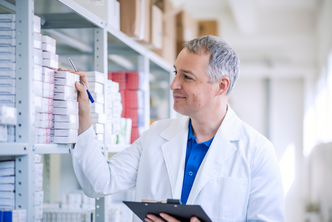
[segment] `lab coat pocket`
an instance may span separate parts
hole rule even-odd
[[[243,179],[228,177],[217,177],[211,179],[204,188],[202,199],[202,206],[212,220],[231,221],[235,221],[241,215],[243,208],[247,190],[248,181],[247,179]]]

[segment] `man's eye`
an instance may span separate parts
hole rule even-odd
[[[172,72],[176,75],[177,73],[176,69],[175,71]]]
[[[186,75],[184,75],[185,79],[191,80],[192,78]]]

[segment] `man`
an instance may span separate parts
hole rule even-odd
[[[186,117],[179,119],[172,119],[157,121],[137,140],[127,149],[115,155],[106,162],[99,150],[98,142],[91,124],[89,101],[84,87],[77,82],[76,86],[79,91],[79,135],[75,148],[72,152],[73,164],[76,175],[86,195],[93,197],[99,197],[136,187],[135,201],[139,201],[143,199],[164,200],[168,198],[181,199],[183,204],[200,204],[212,221],[257,221],[280,222],[284,221],[283,194],[281,178],[273,146],[268,140],[239,119],[227,103],[229,95],[239,75],[239,59],[232,49],[222,40],[213,36],[206,36],[192,40],[185,44],[174,65],[176,75],[170,87],[173,92],[174,104],[174,109]],[[146,221],[163,221],[156,216],[147,215]],[[160,214],[166,221],[178,221],[168,215]],[[86,84],[87,80],[84,72],[77,72]],[[199,220],[193,216],[191,222]],[[140,221],[135,216],[134,221]]]

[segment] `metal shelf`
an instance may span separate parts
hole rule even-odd
[[[105,23],[103,20],[76,2],[72,0],[35,0],[35,13],[42,18],[42,28],[45,29],[71,28],[93,28],[100,27],[100,28],[104,27]]]
[[[35,144],[35,153],[40,154],[66,154],[71,152],[69,151],[72,147],[74,145],[70,144]]]
[[[26,155],[29,153],[28,144],[29,143],[0,143],[0,152],[1,156],[13,156]]]

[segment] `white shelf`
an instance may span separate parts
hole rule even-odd
[[[0,143],[0,152],[1,156],[9,156],[22,155],[26,155],[29,153],[28,144],[26,143]]]
[[[35,153],[40,154],[63,154],[70,153],[69,151],[72,147],[74,145],[70,144],[35,144]]]
[[[122,145],[118,145],[114,144],[116,145],[107,145],[106,148],[107,146],[107,151],[110,153],[115,153],[120,152],[130,146],[132,145],[130,144]]]

